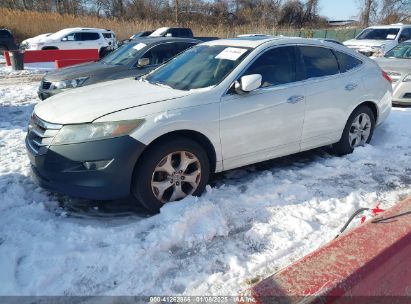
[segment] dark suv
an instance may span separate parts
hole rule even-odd
[[[9,30],[5,29],[0,29],[0,52],[5,51],[18,49],[18,47],[15,42],[15,40],[12,34]]]

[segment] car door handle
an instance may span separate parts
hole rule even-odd
[[[304,100],[304,96],[292,96],[288,98],[287,103],[294,104],[295,104]]]
[[[347,84],[345,87],[345,90],[350,91],[351,91],[355,90],[358,86],[358,84],[350,83],[351,84]]]

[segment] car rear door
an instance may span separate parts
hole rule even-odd
[[[306,111],[302,137],[301,149],[305,150],[337,142],[340,138],[350,112],[363,95],[363,88],[360,75],[354,68],[346,71],[340,69],[335,52],[330,48],[319,46],[307,46],[298,46],[303,63],[305,83],[306,107]]]
[[[246,75],[257,74],[262,75],[262,86],[258,89],[249,93],[239,94],[232,90],[226,95],[222,97],[220,113],[220,132],[223,158],[224,162],[224,169],[229,169],[281,156],[294,153],[299,151],[304,118],[305,102],[303,85],[300,80],[299,64],[295,46],[282,46],[267,50],[256,59],[239,77]]]

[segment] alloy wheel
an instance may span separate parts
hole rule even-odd
[[[151,186],[153,193],[160,202],[165,203],[174,201],[185,198],[187,196],[193,194],[199,185],[201,180],[201,167],[199,159],[192,153],[185,151],[178,151],[169,154],[162,159],[157,165],[152,175]]]

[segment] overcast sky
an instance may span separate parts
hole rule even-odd
[[[320,0],[320,14],[332,20],[347,19],[353,19],[351,18],[357,19],[358,14],[359,10],[359,0]]]

